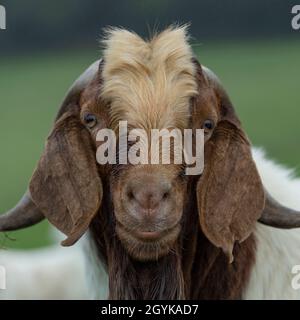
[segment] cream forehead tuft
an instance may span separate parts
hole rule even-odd
[[[186,27],[170,27],[147,41],[143,39],[136,34],[123,29],[116,28],[108,30],[103,41],[104,47],[103,87],[101,92],[102,98],[110,103],[111,109],[111,116],[113,125],[122,120],[127,120],[130,125],[147,129],[151,128],[186,127],[189,115],[189,102],[191,97],[197,95],[197,85],[195,77],[195,67],[192,61],[192,51],[188,42],[187,31]]]

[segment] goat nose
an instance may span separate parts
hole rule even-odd
[[[128,198],[130,202],[134,202],[142,209],[143,209],[148,212],[148,214],[155,211],[159,206],[162,201],[166,200],[169,196],[169,194],[170,190],[168,188],[161,186],[157,185],[149,186],[151,185],[147,185],[142,187],[140,186],[131,187],[128,191]]]

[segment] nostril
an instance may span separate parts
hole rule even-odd
[[[169,198],[170,195],[169,192],[165,192],[163,195],[163,199],[165,200]]]
[[[133,192],[132,191],[128,191],[127,194],[127,196],[129,200],[133,200],[135,198]]]

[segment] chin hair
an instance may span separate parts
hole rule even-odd
[[[176,237],[172,245],[171,242],[151,243],[142,242],[134,240],[134,243],[124,239],[118,235],[110,241],[108,260],[109,288],[109,299],[116,300],[159,300],[163,299],[172,300],[185,299],[185,287],[183,273],[181,265],[181,259],[180,248]]]
[[[132,235],[128,232],[117,226],[116,231],[117,235],[128,254],[134,259],[138,261],[144,262],[149,261],[153,261],[157,260],[166,255],[174,250],[174,246],[180,232],[180,225],[162,238],[156,241],[143,241],[138,239]]]

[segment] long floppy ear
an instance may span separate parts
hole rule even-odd
[[[97,212],[100,206],[102,198],[102,186],[97,169],[95,157],[96,152],[93,148],[89,132],[80,122],[77,113],[71,112],[66,112],[56,123],[54,128],[47,141],[45,149],[37,168],[33,175],[29,187],[32,199],[48,220],[69,237],[62,243],[65,247],[74,244],[83,234],[87,229],[91,221]]]
[[[100,205],[102,197],[102,186],[96,166],[95,154],[89,133],[79,121],[80,99],[84,91],[101,82],[101,69],[104,61],[100,60],[94,63],[80,75],[69,90],[59,110],[53,130],[47,141],[45,149],[30,183],[29,189],[16,206],[5,214],[0,215],[0,232],[22,229],[33,225],[41,221],[45,217],[60,230],[69,237],[62,244],[66,246],[71,245],[78,240],[88,227],[90,222],[96,213]]]
[[[29,188],[32,200],[38,208],[49,221],[62,232],[67,235],[67,239],[61,243],[65,246],[73,245],[85,232],[88,228],[91,221],[98,211],[102,200],[103,193],[101,180],[97,171],[96,158],[96,151],[92,143],[90,134],[80,121],[80,110],[79,103],[82,92],[96,79],[100,81],[99,76],[102,67],[103,61],[100,60],[91,65],[76,81],[71,88],[62,105],[58,113],[53,130],[47,140],[44,152],[30,182]]]
[[[263,211],[265,202],[265,195],[262,183],[251,154],[250,144],[245,134],[241,128],[240,122],[235,114],[233,107],[226,93],[215,76],[208,69],[203,69],[203,75],[216,94],[219,105],[220,120],[211,138],[205,145],[205,166],[204,171],[197,185],[197,199],[201,228],[208,239],[216,246],[222,248],[224,252],[229,258],[230,264],[233,260],[233,249],[235,241],[242,242],[251,234],[255,226],[256,222],[260,217]]]

